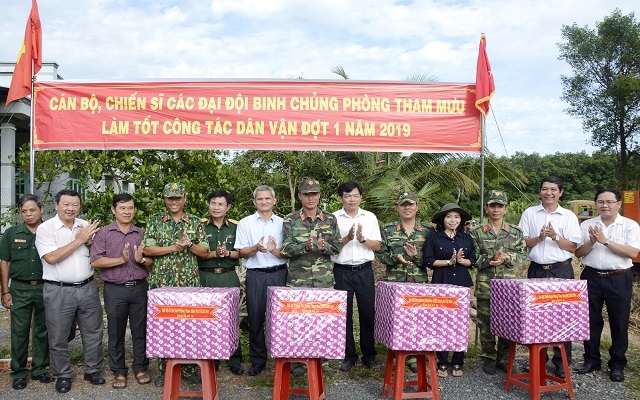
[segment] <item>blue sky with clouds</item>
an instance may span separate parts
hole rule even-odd
[[[402,80],[417,74],[431,74],[441,82],[474,82],[480,33],[487,34],[487,49],[494,76],[497,92],[492,101],[492,113],[487,120],[488,150],[498,155],[513,155],[516,151],[544,153],[594,151],[587,143],[590,134],[582,132],[581,121],[562,112],[568,105],[559,99],[563,92],[559,76],[571,73],[567,63],[557,60],[561,26],[575,24],[592,28],[617,7],[625,14],[637,11],[637,1],[619,0],[615,6],[605,0],[506,1],[502,0],[466,1],[429,0],[267,0],[38,0],[43,29],[43,61],[59,63],[58,73],[66,79],[115,80],[204,78],[209,79],[284,79],[302,76],[307,79],[342,79],[330,71],[335,65],[342,65],[352,80]],[[0,23],[0,61],[15,61],[31,5],[31,0],[2,0],[2,17]]]

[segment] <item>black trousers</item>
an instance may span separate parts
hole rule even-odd
[[[129,372],[125,360],[125,339],[127,323],[129,323],[131,333],[133,353],[132,369],[136,373],[148,370],[149,361],[146,355],[146,320],[148,283],[144,282],[134,286],[126,286],[105,282],[104,287],[104,307],[107,315],[108,325],[107,329],[108,337],[108,345],[109,365],[112,372],[117,375],[125,375]]]
[[[547,270],[537,267],[530,266],[528,270],[527,278],[553,278],[574,279],[574,275],[573,266],[569,263],[568,265],[552,269],[553,270]],[[559,347],[554,347],[553,350],[554,354],[552,360],[552,362],[556,368],[562,368],[563,364],[561,354]],[[570,340],[564,343],[568,363],[572,363],[572,344]],[[564,372],[568,374],[568,371]]]
[[[633,279],[631,270],[623,274],[607,277],[601,277],[596,274],[585,269],[581,275],[581,279],[586,280],[588,289],[589,309],[590,339],[584,342],[584,361],[597,365],[601,364],[600,346],[604,320],[602,314],[604,304],[606,304],[611,334],[612,344],[609,349],[610,359],[608,363],[609,369],[624,370],[627,363],[626,352],[628,348],[628,332],[632,293],[632,283]]]
[[[346,342],[345,360],[356,362],[358,358],[356,351],[355,340],[353,330],[353,302],[355,294],[357,303],[360,328],[360,348],[362,352],[362,362],[366,364],[375,360],[376,355],[374,335],[375,305],[375,288],[373,270],[371,266],[369,266],[357,271],[346,270],[334,267],[335,289],[347,291]]]
[[[272,286],[286,286],[288,270],[285,268],[278,271],[269,273],[260,271],[260,269],[247,269],[246,278],[246,302],[249,326],[249,354],[252,365],[265,365],[267,361],[267,351],[265,340],[264,326],[266,317],[267,287]]]

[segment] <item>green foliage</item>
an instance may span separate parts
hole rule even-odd
[[[578,27],[575,23],[570,26],[564,25],[561,31],[564,42],[558,44],[561,60],[565,60],[572,68],[573,76],[562,76],[561,80],[564,87],[563,99],[571,105],[566,111],[571,115],[582,118],[584,131],[591,134],[591,143],[605,151],[614,150],[618,157],[619,170],[615,177],[622,189],[629,188],[629,170],[640,154],[640,143],[637,139],[640,131],[640,45],[640,24],[635,21],[634,12],[623,16],[618,8],[609,16],[605,17],[603,21],[596,24],[597,28],[592,30],[587,27]]]

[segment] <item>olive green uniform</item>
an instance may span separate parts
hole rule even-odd
[[[318,209],[315,218],[308,217],[302,210],[287,215],[283,221],[283,246],[281,254],[289,259],[288,285],[296,287],[327,288],[333,288],[334,282],[332,263],[330,256],[339,254],[342,248],[342,240],[335,216]],[[317,248],[317,234],[321,234],[325,241],[325,249],[321,251]],[[306,244],[310,235],[314,237],[314,248],[310,251],[306,251]]]
[[[393,282],[407,282],[428,283],[428,277],[427,270],[423,265],[422,249],[427,236],[434,231],[433,227],[429,224],[416,220],[412,233],[408,235],[401,222],[397,221],[393,223],[385,224],[381,229],[382,244],[380,249],[376,254],[379,261],[386,265],[386,280]],[[417,251],[417,255],[413,257],[408,256],[404,248],[405,244],[411,244],[415,246]],[[405,260],[412,262],[412,265],[408,266],[398,261],[397,255],[402,254]]]
[[[203,287],[240,287],[240,282],[235,268],[239,265],[239,259],[233,259],[226,257],[217,257],[209,259],[198,259],[199,275],[201,283]],[[214,252],[220,242],[228,251],[232,251],[236,237],[237,221],[229,219],[225,217],[220,228],[217,227],[212,218],[204,219],[204,227],[209,247]],[[242,355],[241,346],[239,346],[226,363],[229,367],[240,364],[242,360]]]
[[[0,259],[10,262],[9,275],[11,279],[10,293],[12,298],[13,304],[10,310],[11,320],[11,379],[26,378],[29,374],[27,364],[31,323],[33,318],[33,331],[31,375],[35,377],[46,372],[50,361],[47,332],[43,299],[42,263],[35,245],[35,234],[30,231],[23,222],[7,229],[4,233],[0,242]]]
[[[496,339],[490,329],[490,279],[509,279],[516,278],[516,267],[522,264],[526,259],[526,246],[522,232],[518,226],[505,223],[496,235],[489,224],[484,224],[471,231],[471,235],[474,241],[477,259],[476,264],[477,270],[475,292],[475,296],[477,300],[477,321],[480,332],[481,351],[481,358],[494,361],[498,364],[504,364],[508,356],[510,341],[498,337],[498,347],[496,353]],[[494,266],[489,265],[492,258],[500,249],[507,255],[502,265]]]

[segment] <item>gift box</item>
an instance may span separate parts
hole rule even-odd
[[[491,311],[491,330],[493,334],[522,344],[561,342],[589,339],[588,301],[587,284],[584,280],[550,278],[538,279],[495,279],[490,281]]]
[[[311,358],[344,359],[345,355],[346,331],[346,314],[347,292],[333,289],[281,287],[268,287],[267,296],[266,326],[265,331],[267,349],[273,358]]]
[[[376,300],[375,339],[391,350],[408,351],[466,351],[468,344],[470,317],[470,288],[444,284],[401,283],[380,281],[377,286]]]
[[[240,293],[239,288],[175,287],[164,287],[148,291],[146,350],[147,358],[211,359],[229,359],[239,344],[239,309]]]

